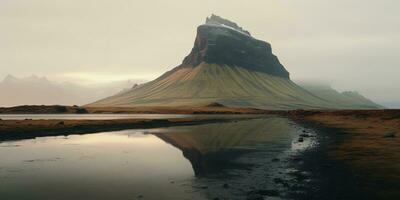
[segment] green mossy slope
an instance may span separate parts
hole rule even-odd
[[[217,102],[226,106],[239,107],[252,107],[266,109],[295,109],[342,108],[352,108],[352,105],[346,105],[345,102],[337,102],[322,98],[304,89],[293,82],[289,79],[273,76],[265,73],[248,70],[240,67],[228,66],[221,66],[214,64],[202,63],[198,66],[194,67],[179,67],[155,80],[134,88],[131,90],[99,101],[87,106],[119,106],[123,107],[136,106],[199,106]]]

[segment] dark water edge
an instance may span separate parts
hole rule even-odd
[[[346,200],[361,199],[365,200],[372,199],[378,199],[374,187],[370,190],[366,190],[362,186],[363,182],[367,181],[361,177],[342,161],[333,159],[329,154],[341,141],[345,140],[347,136],[339,129],[327,128],[311,122],[296,122],[305,127],[311,129],[318,133],[316,135],[318,142],[318,146],[305,151],[300,155],[293,158],[291,165],[303,172],[311,175],[313,182],[308,183],[306,187],[303,188],[303,193],[298,194],[294,193],[291,195],[293,199],[306,200],[336,200],[341,199]],[[299,180],[303,179],[301,176]]]
[[[126,199],[124,192],[131,191],[125,186],[130,185],[132,192],[129,199],[179,199],[230,199],[237,200],[246,199],[250,200],[267,199],[312,199],[375,199],[372,191],[363,191],[360,186],[361,179],[356,175],[343,163],[333,160],[329,156],[330,148],[345,138],[338,130],[328,129],[311,124],[295,122],[287,118],[275,117],[265,117],[267,118],[226,121],[220,123],[188,124],[181,126],[157,129],[147,129],[142,136],[152,135],[171,145],[176,150],[181,150],[182,156],[189,161],[194,174],[188,178],[154,181],[161,189],[165,184],[169,188],[176,189],[182,193],[171,194],[166,198],[157,195],[159,191],[145,191],[153,185],[145,186],[147,182],[138,182],[133,178],[119,181],[112,179],[111,185],[121,185],[121,194],[112,194],[112,192],[118,193],[116,189],[101,187],[110,192],[108,196],[97,196],[97,199]],[[99,162],[114,162],[112,157],[98,157]],[[48,160],[52,163],[65,162],[63,156],[53,160]],[[68,187],[77,187],[73,185],[63,184],[65,191],[75,192]],[[24,161],[24,165],[31,165],[35,160]],[[21,189],[22,193],[30,191],[34,195],[34,190]],[[143,173],[138,169],[132,168],[132,173],[139,170],[135,173]],[[81,165],[81,161],[77,161],[76,165]],[[162,170],[164,166],[160,166],[157,170]],[[37,195],[35,199],[44,199]],[[149,156],[148,160],[157,159]],[[29,182],[21,185],[29,186]],[[85,153],[85,147],[80,151]],[[90,189],[96,189],[94,184]],[[123,156],[129,155],[125,151]],[[123,157],[129,161],[136,161]],[[98,188],[100,194],[103,189]],[[98,167],[93,164],[94,170]],[[95,180],[100,177],[91,177]],[[96,148],[102,148],[101,144]],[[0,161],[0,173],[2,165]],[[122,166],[116,166],[117,170]],[[38,159],[40,164],[43,160]]]

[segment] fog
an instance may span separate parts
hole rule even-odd
[[[370,1],[354,0],[304,0],[300,1],[284,0],[257,0],[249,1],[231,0],[205,0],[201,1],[187,0],[149,0],[145,1],[125,0],[102,1],[98,0],[0,0],[0,80],[10,74],[20,77],[36,74],[53,80],[84,84],[103,84],[130,79],[149,80],[178,65],[189,52],[193,45],[197,25],[204,23],[206,17],[213,13],[232,20],[251,32],[256,38],[270,42],[274,52],[290,73],[293,80],[305,81],[309,80],[329,83],[338,90],[356,90],[371,99],[387,106],[400,107],[400,72],[398,55],[400,51],[400,15],[398,15],[399,1],[391,0]]]
[[[6,106],[6,107],[22,105],[84,105],[129,89],[135,84],[139,84],[143,82],[142,80],[112,81],[113,82],[102,83],[80,84],[68,82],[59,82],[50,80],[45,77],[32,76],[20,78],[8,75],[3,81],[0,81],[0,92],[1,96],[0,101],[0,106]]]

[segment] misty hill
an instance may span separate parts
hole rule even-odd
[[[58,83],[51,81],[44,77],[32,76],[24,78],[19,78],[9,75],[2,81],[0,81],[0,92],[1,96],[0,101],[0,106],[34,105],[53,105],[57,104],[68,105],[82,105],[96,100],[97,99],[106,97],[115,94],[123,88],[131,87],[134,84],[129,81],[111,83],[111,84],[88,86],[83,86],[66,82],[62,83]]]
[[[326,84],[306,82],[301,82],[303,83],[299,83],[300,86],[317,96],[328,101],[332,101],[337,103],[344,107],[355,108],[355,109],[360,108],[383,108],[383,106],[377,104],[363,96],[356,91],[349,91],[339,92],[330,86]]]
[[[352,108],[356,103],[350,105],[330,99],[322,98],[299,86],[290,80],[288,72],[273,53],[270,44],[252,37],[250,33],[239,26],[235,23],[217,16],[213,15],[207,19],[205,24],[201,25],[197,28],[197,35],[191,52],[184,59],[182,64],[172,69],[153,81],[135,87],[128,91],[109,97],[88,105],[93,107],[116,106],[192,106],[207,105],[215,103],[233,107],[253,107],[266,109],[329,108]],[[371,108],[361,105],[357,108]]]

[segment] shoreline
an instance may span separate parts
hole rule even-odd
[[[234,118],[230,119],[224,118],[215,118],[213,119],[201,117],[192,117],[190,118],[153,119],[123,119],[101,120],[22,120],[0,120],[0,142],[12,140],[25,139],[29,139],[37,137],[70,135],[77,134],[87,134],[108,131],[114,131],[130,129],[145,129],[178,126],[198,125],[200,124],[215,123],[228,122],[234,120],[250,119],[248,118]]]
[[[168,107],[164,106],[144,107],[87,107],[71,106],[53,105],[49,106],[41,105],[29,105],[10,107],[0,107],[0,114],[267,114],[271,111],[253,108],[248,108],[228,107],[221,105],[217,104],[215,105],[211,105],[192,107],[188,107],[184,106],[180,107]]]

